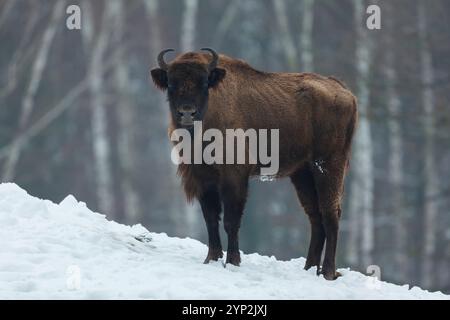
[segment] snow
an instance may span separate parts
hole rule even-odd
[[[78,201],[71,195],[58,204],[32,197],[15,184],[0,184],[0,299],[450,299],[442,293],[431,293],[414,286],[410,291],[407,285],[401,286],[383,282],[348,269],[339,269],[343,276],[331,282],[315,275],[315,270],[303,271],[305,259],[300,258],[289,261],[278,261],[274,258],[255,254],[243,255],[241,267],[228,265],[224,269],[222,260],[205,266],[202,262],[206,255],[207,246],[195,240],[170,237],[165,234],[151,233],[141,225],[127,226],[106,220],[106,216],[90,211],[84,203]]]

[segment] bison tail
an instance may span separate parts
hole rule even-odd
[[[345,152],[346,150],[348,156],[347,159],[347,170],[349,166],[349,165],[351,150],[351,145],[354,134],[357,124],[358,120],[357,103],[356,98],[353,98],[352,114],[349,122],[347,128],[345,142]]]

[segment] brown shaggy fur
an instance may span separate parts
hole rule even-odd
[[[326,279],[335,279],[338,275],[335,269],[335,255],[343,184],[348,165],[352,137],[357,120],[356,99],[342,82],[332,77],[327,77],[312,73],[267,73],[256,70],[243,61],[220,55],[217,67],[225,76],[208,79],[215,82],[203,96],[199,84],[208,74],[208,65],[211,59],[210,54],[193,52],[180,55],[170,63],[166,74],[159,69],[152,70],[152,77],[158,87],[164,90],[171,81],[178,86],[168,95],[173,118],[168,133],[179,127],[175,112],[183,100],[188,99],[198,106],[203,122],[203,129],[216,128],[225,133],[225,128],[260,129],[279,129],[279,177],[290,177],[300,200],[311,222],[311,240],[305,269],[316,265],[319,273],[321,255],[325,241],[327,242],[322,272]],[[199,199],[209,234],[209,251],[205,263],[223,256],[218,230],[222,203],[224,210],[224,223],[228,236],[228,247],[227,262],[238,265],[240,261],[238,245],[238,231],[246,200],[249,177],[259,174],[260,165],[197,165],[181,164],[178,169],[188,199]],[[199,109],[204,104],[204,110]]]

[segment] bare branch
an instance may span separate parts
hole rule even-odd
[[[226,9],[224,14],[222,15],[222,19],[219,21],[218,26],[213,38],[213,48],[218,48],[221,44],[225,35],[232,25],[239,7],[239,0],[234,0],[230,1]]]
[[[9,14],[13,8],[15,3],[18,1],[10,0],[5,3],[4,4],[1,10],[0,19],[0,29],[3,23],[5,23],[6,20]]]
[[[28,44],[39,17],[38,12],[35,8],[36,3],[34,1],[30,9],[31,13],[32,11],[30,19],[27,19],[27,23],[24,30],[23,35],[18,46],[11,59],[11,61],[8,66],[8,71],[3,75],[8,78],[5,81],[6,85],[0,92],[0,98],[4,97],[8,95],[17,87],[18,81],[18,74],[20,74],[22,69],[28,64],[24,62],[33,55],[34,50],[32,50],[33,46],[28,46],[29,50],[25,50],[25,48]],[[38,38],[37,40],[34,42],[38,42]]]
[[[57,26],[64,12],[65,1],[58,1],[53,8],[52,16],[47,28],[42,38],[42,42],[33,66],[30,81],[23,100],[22,101],[20,117],[19,119],[18,132],[21,132],[25,128],[29,121],[34,105],[34,99],[40,85],[42,75],[46,65],[50,48],[57,30]],[[2,180],[5,181],[10,181],[14,178],[16,166],[20,156],[22,144],[14,144],[14,148],[11,151],[4,168]]]
[[[25,131],[18,136],[12,143],[0,149],[0,160],[8,156],[13,148],[15,148],[17,143],[23,146],[28,143],[31,139],[39,134],[62,115],[67,109],[74,105],[74,103],[88,88],[89,84],[85,77],[75,86],[52,108]],[[102,72],[103,75],[110,71],[117,59],[117,55],[123,54],[124,49],[118,49],[114,55],[107,59]]]

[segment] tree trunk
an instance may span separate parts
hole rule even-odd
[[[232,26],[236,16],[239,6],[240,0],[232,0],[228,2],[227,7],[218,24],[213,39],[213,48],[220,49],[222,42],[224,37]]]
[[[195,35],[197,31],[196,26],[198,6],[198,0],[184,0],[184,10],[182,20],[180,45],[181,43],[181,51],[183,52],[196,50],[195,45]]]
[[[425,135],[424,160],[424,196],[425,200],[424,207],[424,246],[422,252],[422,259],[423,264],[421,273],[421,281],[424,288],[431,288],[434,281],[433,273],[435,275],[434,264],[436,245],[436,229],[437,205],[434,198],[438,191],[438,179],[435,159],[434,132],[434,115],[435,103],[434,94],[431,86],[435,78],[432,63],[432,57],[428,42],[429,33],[428,29],[425,2],[419,2],[418,13],[418,25],[420,53],[420,61],[422,80],[422,100],[424,116],[424,121],[423,123]]]
[[[239,33],[236,36],[238,40],[238,44],[239,56],[255,65],[263,65],[264,52],[261,39],[262,36],[261,31],[264,27],[263,22],[259,17],[264,15],[264,9],[259,0],[248,0],[244,1],[240,1],[237,9],[238,15],[235,20],[240,24],[237,29]],[[249,232],[241,232],[240,236],[244,242],[248,244],[254,250],[265,247],[274,246],[274,232],[262,234],[261,221],[270,221],[273,212],[272,208],[278,199],[274,200],[274,197],[264,199],[272,201],[252,201],[251,196],[246,206],[246,212],[257,212],[258,214],[250,214],[246,216],[246,223],[242,226]],[[250,188],[253,194],[257,194],[264,198],[265,184],[250,181]],[[289,234],[286,231],[284,235]],[[272,182],[264,182],[266,184]]]
[[[48,58],[52,42],[58,29],[58,26],[64,13],[65,1],[59,1],[54,5],[50,21],[43,34],[42,41],[36,56],[32,67],[30,81],[26,90],[24,97],[22,101],[17,135],[6,161],[3,173],[2,181],[12,181],[16,174],[16,167],[20,157],[24,141],[20,139],[20,135],[29,123],[30,118],[34,108],[35,97],[40,85],[42,77]]]
[[[19,83],[19,75],[26,65],[27,64],[22,62],[27,58],[27,56],[32,54],[33,50],[27,50],[27,46],[30,46],[30,40],[38,22],[40,14],[37,2],[32,2],[28,8],[31,11],[30,16],[27,20],[24,30],[21,34],[20,42],[8,64],[7,72],[5,70],[4,76],[8,79],[6,85],[0,89],[0,99],[7,96],[14,91]],[[10,0],[5,6],[6,8],[0,10],[9,10],[13,7],[8,5],[16,2]]]
[[[128,61],[121,53],[117,58],[114,71],[115,85],[118,96],[116,108],[117,112],[118,128],[118,141],[117,141],[119,161],[121,168],[121,189],[123,193],[124,209],[124,216],[126,222],[133,223],[139,222],[139,213],[140,209],[139,198],[134,186],[135,162],[135,157],[136,151],[134,150],[133,129],[135,113],[134,108],[130,100],[128,89],[130,83]],[[110,4],[114,17],[115,32],[113,34],[114,42],[118,44],[124,42],[125,22],[123,0],[114,0]]]
[[[313,34],[314,12],[314,0],[303,0],[302,5],[301,20],[302,24],[302,28],[300,37],[301,51],[300,51],[302,67],[303,67],[303,72],[313,72],[313,45],[312,38]]]
[[[159,0],[146,0],[144,1],[147,16],[150,23],[150,37],[149,37],[151,56],[152,62],[156,61],[157,54],[163,49],[162,46],[160,30],[158,22],[158,16]]]
[[[282,48],[288,67],[291,71],[295,71],[298,67],[297,60],[297,54],[295,46],[290,33],[288,23],[289,19],[286,10],[286,5],[285,0],[274,0],[275,17],[278,23],[281,43]]]
[[[184,0],[184,10],[183,15],[180,35],[181,35],[180,41],[181,47],[182,52],[190,51],[194,51],[198,50],[195,44],[195,34],[197,33],[196,26],[198,6],[198,0]],[[192,204],[185,204],[186,225],[188,234],[195,237],[199,234],[200,230],[199,228],[201,215],[200,212],[200,208],[199,203],[195,202]]]
[[[177,235],[184,236],[188,234],[186,230],[186,207],[185,200],[180,187],[180,181],[177,176],[176,171],[177,167],[168,160],[170,153],[170,145],[168,142],[166,151],[160,153],[162,158],[157,160],[164,166],[164,176],[169,177],[167,188],[170,198],[167,216],[168,220],[167,224],[173,225],[173,232]],[[159,22],[159,18],[161,15],[159,11],[159,0],[144,0],[146,12],[150,26],[149,29],[150,33],[149,38],[150,58],[151,64],[155,66],[157,54],[163,49],[163,42],[161,38],[161,32]],[[155,143],[161,143],[162,139],[167,139],[167,128],[169,119],[166,99],[164,95],[155,91],[154,99],[154,108],[158,111],[154,112],[156,116],[152,122],[152,126],[161,134],[160,138],[154,139]],[[160,149],[160,145],[154,147]]]
[[[394,20],[389,15],[385,19],[386,36],[385,43],[386,52],[383,72],[385,76],[387,91],[386,90],[388,116],[387,127],[389,140],[388,165],[388,175],[390,182],[390,197],[393,216],[395,222],[393,238],[395,252],[394,256],[396,272],[395,277],[398,282],[403,282],[407,280],[409,272],[407,250],[407,219],[405,209],[405,203],[403,195],[403,186],[404,182],[403,171],[403,152],[402,129],[400,121],[401,113],[401,102],[397,91],[398,81],[398,76],[396,67],[395,44],[394,31],[395,33]],[[390,6],[392,12],[394,8]]]
[[[108,138],[106,110],[103,82],[103,62],[110,35],[109,30],[113,29],[110,23],[111,7],[107,5],[103,10],[102,20],[98,32],[95,32],[95,22],[93,14],[87,14],[83,22],[82,35],[85,39],[84,43],[88,44],[91,52],[90,63],[88,67],[88,78],[92,112],[91,119],[92,140],[93,145],[94,165],[96,176],[96,194],[98,207],[99,211],[112,217],[115,218],[115,206],[113,192],[113,183],[110,159],[110,143]],[[94,38],[94,32],[98,34]]]
[[[373,175],[373,161],[372,157],[373,149],[370,122],[368,118],[370,93],[369,81],[371,62],[371,44],[363,18],[365,17],[365,7],[363,2],[359,0],[353,0],[354,12],[354,20],[356,31],[356,64],[357,74],[356,78],[359,113],[359,125],[353,142],[352,171],[352,179],[350,184],[349,217],[349,239],[347,251],[347,258],[350,264],[365,267],[373,263],[372,256],[374,244],[373,205],[373,190],[374,186]],[[358,262],[359,246],[359,242],[361,245],[361,260]]]
[[[0,28],[1,28],[4,22],[8,19],[9,15],[13,8],[16,3],[17,5],[17,1],[13,0],[8,0],[10,1],[4,1],[4,2],[0,8]]]

